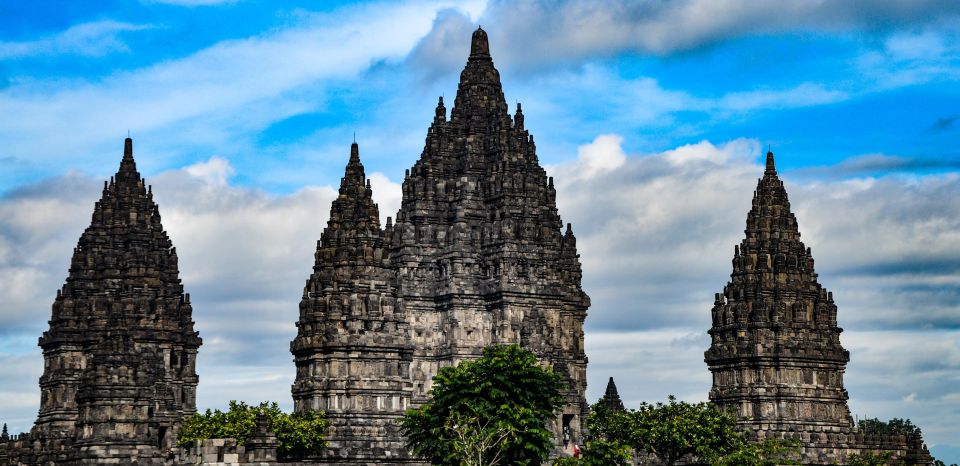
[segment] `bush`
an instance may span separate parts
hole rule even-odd
[[[643,402],[638,410],[611,411],[606,408],[602,399],[591,407],[591,413],[585,424],[593,437],[587,443],[586,454],[583,462],[570,464],[595,464],[587,462],[591,448],[599,444],[602,451],[617,451],[609,445],[628,447],[634,451],[654,455],[665,465],[673,465],[685,458],[700,460],[714,466],[769,466],[798,464],[795,458],[799,451],[800,443],[796,440],[780,440],[768,439],[761,442],[748,442],[743,433],[736,430],[736,422],[733,417],[710,403],[692,404],[678,401],[671,395],[666,403],[648,404]],[[605,464],[623,464],[611,459]]]
[[[258,415],[262,413],[266,417],[269,428],[276,434],[279,445],[277,452],[282,458],[299,458],[318,453],[326,445],[324,438],[328,425],[323,412],[313,412],[288,414],[281,411],[276,402],[263,402],[256,406],[230,400],[228,412],[206,410],[203,414],[198,413],[186,418],[178,434],[177,446],[189,446],[197,440],[216,438],[234,438],[241,446],[256,429]]]
[[[865,433],[873,434],[892,435],[921,436],[921,429],[913,424],[911,420],[907,419],[894,418],[886,422],[874,418],[872,419],[863,419],[858,421],[857,425],[859,430]]]

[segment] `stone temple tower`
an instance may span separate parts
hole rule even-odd
[[[583,348],[583,324],[590,301],[581,288],[581,269],[571,226],[567,224],[565,233],[556,207],[553,183],[539,163],[533,138],[525,128],[520,104],[511,119],[498,75],[490,55],[486,31],[478,28],[473,34],[469,58],[462,74],[449,120],[441,97],[421,155],[403,181],[403,193],[391,244],[391,258],[398,272],[399,292],[409,320],[415,349],[411,368],[415,404],[426,401],[432,378],[440,368],[479,356],[484,345],[517,343],[554,367],[569,388],[565,406],[554,424],[558,449],[569,448],[579,440],[580,422],[589,407],[585,401],[587,359]]]
[[[590,301],[581,288],[581,269],[571,226],[564,228],[556,207],[554,185],[538,162],[533,138],[525,129],[521,107],[511,116],[489,51],[487,34],[481,29],[473,33],[471,50],[449,119],[441,97],[420,158],[405,176],[396,224],[381,230],[355,145],[329,223],[318,246],[316,265],[305,289],[297,335],[291,346],[298,369],[293,391],[297,409],[327,409],[335,429],[331,439],[331,457],[346,462],[377,462],[359,451],[373,444],[382,463],[395,463],[406,456],[404,441],[388,423],[408,407],[427,402],[432,379],[440,368],[479,357],[485,345],[518,343],[554,368],[569,388],[565,405],[552,424],[558,452],[580,443],[580,421],[587,413],[583,324]]]
[[[856,431],[847,405],[848,395],[842,379],[850,353],[840,345],[836,305],[831,294],[818,283],[811,251],[800,240],[800,232],[783,183],[778,177],[773,152],[767,152],[765,173],[759,181],[746,222],[745,238],[734,250],[732,277],[721,293],[717,293],[712,311],[711,346],[704,354],[713,378],[709,399],[738,416],[740,428],[755,434],[757,438],[796,438],[802,440],[801,463],[813,465],[845,464],[849,455],[867,452],[893,452],[895,458],[909,464],[930,464],[932,460],[919,437],[869,435]]]
[[[848,396],[843,384],[843,374],[850,355],[840,344],[839,336],[842,330],[837,325],[837,308],[830,293],[819,284],[811,252],[800,240],[800,233],[782,181],[778,177],[771,151],[767,156],[765,173],[759,181],[747,219],[744,240],[735,248],[731,280],[717,296],[712,312],[711,347],[704,355],[713,377],[713,387],[709,396],[712,401],[733,410],[739,417],[741,427],[756,433],[760,437],[802,437],[809,440],[804,460],[816,461],[819,456],[830,456],[840,443],[836,438],[851,433],[853,424],[847,405]]]
[[[42,448],[34,453],[38,460],[92,462],[138,459],[142,465],[160,461],[163,452],[175,444],[175,433],[183,417],[195,412],[197,377],[194,364],[201,340],[193,329],[192,308],[179,279],[177,254],[161,224],[160,215],[151,190],[140,177],[133,158],[132,141],[127,138],[119,171],[104,187],[101,200],[96,202],[90,226],[82,233],[74,252],[66,282],[54,300],[49,330],[39,339],[45,362],[40,384],[41,404],[38,418],[30,435]]]
[[[395,271],[390,265],[387,253],[392,229],[388,222],[385,232],[380,228],[378,207],[372,201],[372,192],[359,157],[358,145],[354,143],[337,198],[332,204],[329,221],[317,246],[314,272],[307,281],[301,303],[297,337],[291,344],[297,370],[293,393],[296,411],[324,409],[331,424],[327,439],[329,444],[320,457],[326,462],[361,463],[383,461],[395,463],[408,459],[397,421],[410,404],[412,394],[410,369],[413,353],[407,318],[398,300]]]

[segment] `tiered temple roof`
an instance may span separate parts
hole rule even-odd
[[[41,408],[32,434],[36,439],[76,442],[84,458],[91,460],[142,455],[143,462],[174,444],[176,427],[184,416],[194,413],[197,378],[194,361],[201,341],[193,327],[192,308],[180,282],[176,251],[163,227],[151,189],[139,175],[133,156],[132,140],[127,137],[120,169],[104,186],[101,199],[95,204],[90,226],[82,234],[73,255],[67,280],[54,301],[50,327],[38,341],[44,353],[45,369],[41,381]]]
[[[885,439],[887,447],[879,448],[880,443],[866,440],[855,432],[847,403],[848,395],[842,379],[850,354],[840,344],[836,305],[832,295],[818,281],[811,250],[801,242],[797,220],[791,209],[786,190],[777,173],[773,152],[767,152],[764,176],[759,180],[747,218],[744,240],[734,248],[731,278],[722,293],[717,293],[712,311],[711,346],[704,355],[713,377],[713,386],[708,398],[738,416],[740,428],[760,438],[799,438],[803,443],[800,461],[804,464],[844,464],[850,454],[888,448],[915,464],[927,464],[925,449],[903,439]]]
[[[431,379],[440,367],[479,356],[484,345],[517,343],[551,363],[570,388],[566,405],[555,426],[559,448],[579,442],[579,422],[586,413],[586,358],[583,348],[583,323],[590,300],[580,286],[581,270],[572,229],[567,225],[566,235],[556,207],[556,191],[539,162],[533,137],[524,127],[524,118],[519,103],[514,117],[509,114],[499,76],[490,55],[487,34],[479,28],[473,34],[470,54],[462,74],[449,120],[441,98],[421,156],[404,179],[402,203],[394,230],[391,255],[400,277],[400,295],[411,318],[411,328],[417,349],[412,367],[416,402],[425,402]],[[561,431],[570,433],[563,442]]]
[[[408,460],[397,420],[409,406],[412,393],[409,371],[413,350],[410,343],[409,324],[397,298],[396,275],[388,260],[387,251],[391,229],[389,223],[385,232],[380,227],[378,207],[372,200],[372,191],[359,158],[358,144],[354,143],[337,198],[332,205],[327,226],[318,242],[313,273],[307,281],[301,303],[297,337],[290,345],[296,361],[297,373],[293,394],[296,411],[324,409],[331,424],[327,447],[321,456],[321,460],[334,462],[401,461]]]
[[[604,406],[611,411],[624,411],[625,409],[617,390],[613,377],[610,377],[607,385],[605,391],[603,398],[602,398]]]
[[[524,128],[520,105],[513,117],[508,114],[499,76],[490,55],[487,34],[480,28],[473,35],[470,53],[449,118],[441,97],[419,160],[408,170],[403,183],[403,197],[395,225],[388,225],[379,238],[379,229],[366,228],[376,222],[376,210],[370,211],[369,190],[360,189],[353,156],[318,252],[318,261],[301,308],[300,333],[292,348],[298,362],[298,377],[293,389],[298,406],[329,407],[336,390],[311,381],[325,372],[321,351],[334,352],[343,331],[325,330],[326,339],[312,336],[340,319],[335,312],[313,303],[351,288],[358,297],[376,294],[381,302],[391,302],[390,311],[374,317],[380,321],[397,320],[395,333],[411,346],[381,344],[343,355],[354,361],[367,357],[365,351],[409,363],[401,366],[404,379],[412,385],[412,405],[426,402],[431,380],[439,368],[480,356],[484,345],[518,343],[552,365],[568,385],[567,403],[554,425],[558,449],[579,443],[580,420],[585,414],[586,363],[582,326],[590,300],[580,287],[580,265],[574,236],[569,224],[565,234],[556,206],[554,185],[538,162],[533,138]],[[359,245],[342,254],[326,244],[329,236],[350,238],[357,234],[365,238],[358,243],[375,258],[360,268],[350,268]],[[363,234],[341,218],[344,206],[365,214]],[[384,384],[404,391],[389,375],[363,374],[367,385]],[[405,391],[396,395],[405,401]],[[344,278],[327,279],[325,274]]]

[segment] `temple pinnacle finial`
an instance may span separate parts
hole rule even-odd
[[[768,151],[766,157],[766,166],[765,173],[776,174],[776,169],[775,165],[774,154],[768,146]]]
[[[132,159],[133,155],[132,140],[129,136],[125,140],[124,146],[124,150],[123,159]]]
[[[486,32],[479,26],[472,36],[471,49],[470,57],[476,56],[489,57],[489,44]]]
[[[443,99],[443,96],[441,95],[438,100],[438,102],[435,111],[435,122],[444,121],[446,120],[446,110]]]
[[[358,144],[355,140],[351,146],[351,150],[349,162],[352,164],[355,163],[359,163],[359,151]]]

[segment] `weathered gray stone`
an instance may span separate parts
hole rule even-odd
[[[297,337],[291,345],[298,369],[293,389],[296,410],[325,409],[332,421],[331,448],[324,456],[342,461],[399,463],[408,458],[402,438],[393,426],[404,409],[426,402],[432,379],[440,368],[478,357],[485,345],[518,343],[554,367],[569,388],[564,408],[552,424],[558,452],[580,442],[580,423],[588,408],[585,398],[587,361],[583,346],[583,323],[590,300],[580,287],[581,272],[574,235],[568,223],[565,234],[556,207],[554,185],[538,162],[533,138],[525,129],[520,105],[511,119],[489,51],[486,33],[480,28],[473,35],[469,59],[463,72],[449,121],[441,97],[420,158],[404,178],[402,203],[395,226],[389,222],[382,231],[354,144],[338,198],[332,205],[330,220],[318,246],[314,271],[305,288]]]
[[[50,327],[39,340],[44,356],[44,372],[40,380],[41,402],[38,418],[26,442],[21,441],[17,461],[27,464],[58,463],[103,463],[138,460],[139,464],[162,463],[165,452],[173,446],[181,418],[195,412],[196,375],[195,360],[201,341],[193,329],[192,308],[180,282],[176,252],[162,226],[152,192],[136,170],[131,139],[127,138],[119,171],[103,188],[101,201],[96,202],[90,226],[82,234],[73,255],[68,278],[54,301]]]
[[[610,377],[603,396],[602,401],[606,408],[611,411],[624,411],[625,409],[617,390],[613,377]]]
[[[803,443],[802,462],[806,464],[845,464],[849,455],[863,451],[873,451],[876,444],[895,445],[898,458],[911,458],[912,464],[929,464],[929,453],[909,450],[920,440],[888,440],[867,445],[858,438],[847,405],[848,394],[843,385],[843,374],[850,355],[840,344],[837,310],[832,294],[819,284],[811,251],[800,240],[800,232],[783,184],[777,175],[773,152],[768,152],[764,175],[759,181],[746,224],[746,238],[735,248],[731,280],[717,296],[712,310],[711,347],[705,352],[705,359],[713,375],[713,387],[708,398],[738,416],[740,429],[749,431],[758,438],[799,438]]]
[[[328,446],[318,459],[336,462],[364,462],[382,460],[388,451],[392,458],[407,458],[397,420],[410,405],[412,393],[410,368],[413,352],[406,315],[398,300],[396,274],[389,261],[389,225],[386,232],[380,228],[378,210],[372,199],[372,192],[360,161],[358,145],[354,143],[338,197],[333,203],[328,224],[318,244],[314,271],[304,289],[297,337],[291,344],[297,371],[293,392],[296,411],[324,410],[331,424],[328,434]]]

